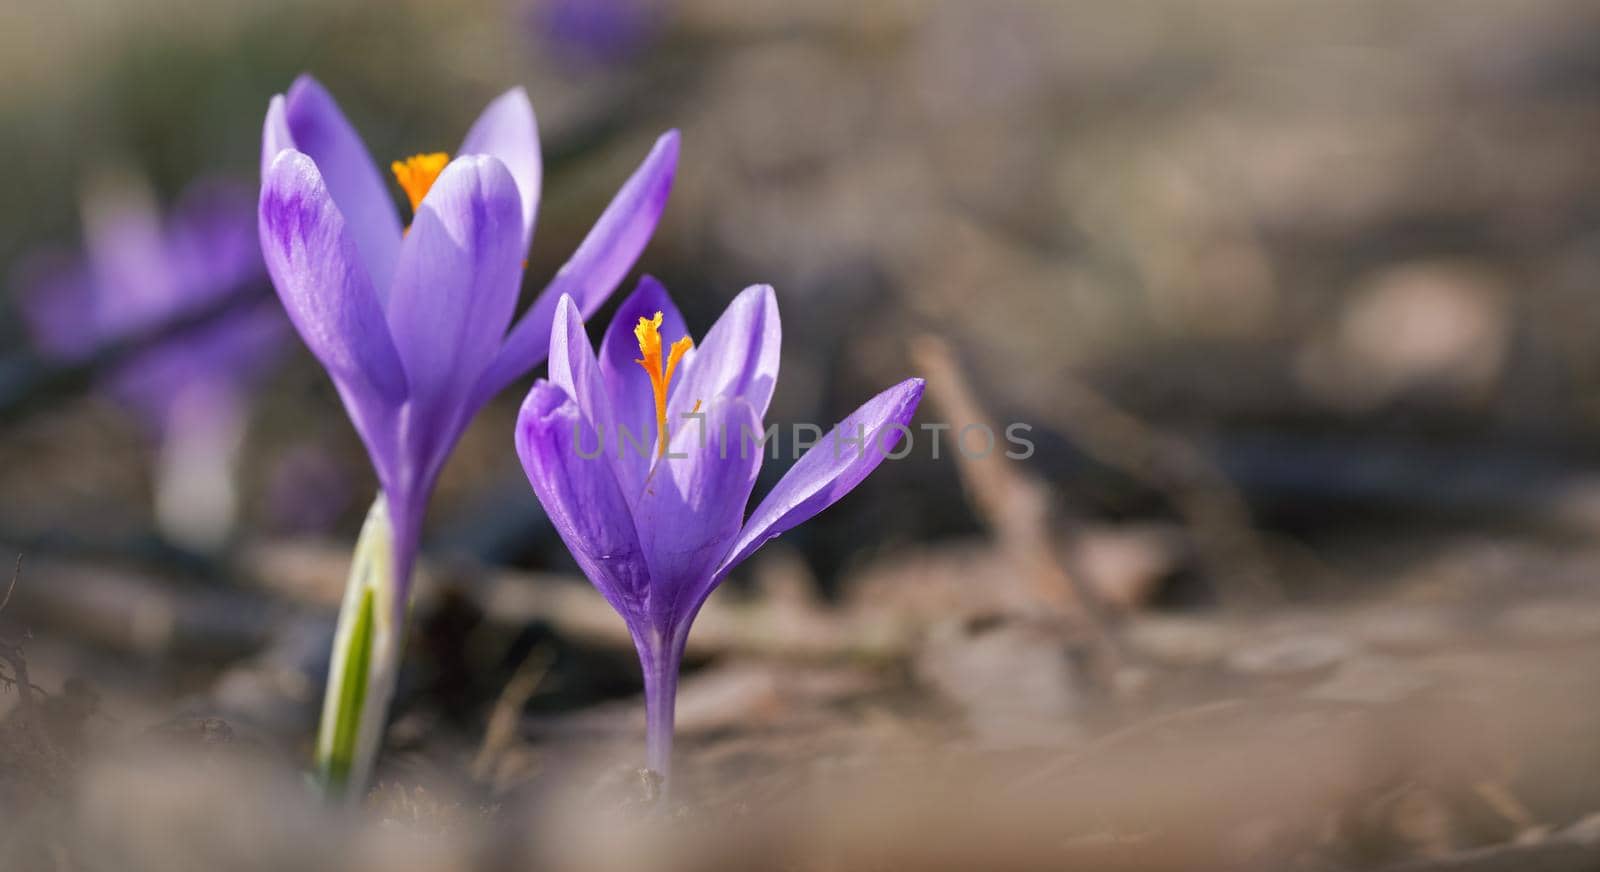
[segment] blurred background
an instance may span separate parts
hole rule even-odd
[[[205,448],[179,447],[109,383],[134,351],[174,339],[154,317],[72,356],[51,350],[29,310],[47,259],[83,249],[109,199],[176,204],[196,178],[254,194],[266,101],[308,71],[336,96],[379,162],[453,147],[485,103],[512,85],[527,87],[539,117],[547,177],[524,299],[541,289],[662,130],[682,130],[682,158],[669,207],[637,270],[661,277],[700,334],[743,286],[774,284],[785,323],[783,370],[767,422],[832,422],[886,385],[915,374],[931,381],[920,422],[1026,423],[1037,450],[1024,461],[933,459],[926,437],[848,498],[765,552],[708,607],[695,664],[749,709],[705,729],[708,755],[734,736],[770,767],[718,758],[714,773],[781,772],[796,759],[740,732],[752,710],[851,736],[881,703],[916,723],[916,737],[1056,749],[1203,700],[1341,681],[1381,697],[1411,667],[1384,656],[1566,645],[1558,657],[1443,670],[1476,691],[1531,668],[1555,683],[1506,734],[1552,729],[1573,741],[1501,778],[1485,810],[1439,812],[1449,832],[1339,848],[1345,860],[1396,859],[1552,832],[1600,805],[1600,792],[1553,773],[1600,755],[1587,730],[1600,621],[1600,342],[1600,7],[1588,2],[960,2],[720,0],[508,0],[20,2],[0,13],[0,275],[0,556],[25,555],[3,625],[27,632],[32,681],[104,733],[213,721],[293,760],[309,739],[343,565],[376,482],[328,379],[290,333],[236,387],[237,422],[209,442],[228,463],[173,473]],[[428,516],[426,586],[396,720],[391,777],[410,784],[473,760],[507,684],[535,664],[543,680],[508,710],[524,768],[476,770],[467,797],[549,791],[550,748],[597,734],[636,742],[637,668],[541,514],[509,445],[525,380],[482,412],[454,455]],[[765,671],[795,655],[806,663],[875,663],[866,686]],[[238,286],[271,316],[271,290],[246,268]],[[794,715],[846,701],[841,724]],[[766,463],[758,494],[782,474],[783,461]]]

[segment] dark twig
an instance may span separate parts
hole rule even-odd
[[[172,339],[209,324],[231,312],[262,301],[265,297],[264,287],[252,286],[181,314],[171,319],[106,344],[84,360],[65,364],[48,362],[25,353],[0,362],[0,427],[20,421],[33,411],[86,391],[102,374],[115,369],[141,353]]]
[[[33,693],[38,692],[42,694],[43,690],[32,683],[29,677],[25,658],[20,644],[0,643],[0,662],[4,662],[10,669],[12,675],[5,677],[5,683],[17,690],[20,713],[25,722],[31,722],[33,711]]]

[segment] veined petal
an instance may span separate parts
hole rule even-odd
[[[659,138],[652,150],[605,210],[582,244],[509,333],[500,352],[475,393],[475,403],[482,404],[539,363],[548,351],[551,326],[556,304],[562,294],[571,295],[585,319],[601,306],[632,267],[653,233],[670,191],[678,155],[678,132],[670,131]]]
[[[605,453],[608,457],[614,453],[613,415],[596,357],[585,330],[584,323],[576,305],[569,296],[562,295],[555,315],[550,349],[549,380],[573,398],[587,422],[607,448]]]
[[[637,288],[619,307],[603,338],[599,358],[600,370],[611,405],[613,434],[607,442],[613,453],[613,467],[624,492],[631,499],[637,499],[655,456],[656,416],[650,377],[638,363],[640,351],[634,329],[640,318],[651,318],[659,311],[664,316],[659,331],[665,346],[688,334],[684,319],[660,282],[649,276],[642,277]],[[678,366],[683,367],[695,352],[691,348]]]
[[[545,512],[586,576],[635,632],[646,626],[650,579],[629,509],[605,459],[594,454],[597,436],[587,424],[576,402],[557,385],[541,380],[534,385],[520,410],[516,430],[516,447],[529,481]]]
[[[895,447],[902,435],[898,429],[909,424],[922,395],[925,381],[914,377],[898,384],[873,398],[856,410],[813,447],[791,468],[752,513],[717,573],[717,581],[766,542],[814,516],[854,489]],[[846,440],[864,439],[864,444],[847,444]]]
[[[781,346],[781,329],[775,294],[770,285],[757,285],[746,289],[735,298],[699,344],[695,357],[682,366],[669,400],[669,421],[677,421],[697,403],[709,404],[723,396],[741,396],[749,402],[759,417],[764,416],[777,379]]]
[[[693,594],[707,585],[740,530],[744,510],[761,464],[760,421],[752,406],[741,397],[731,395],[702,410],[703,417],[678,424],[667,453],[658,460],[635,506],[634,517],[652,580],[650,613],[656,627],[669,638],[698,603]]]
[[[258,228],[265,263],[286,312],[309,349],[327,369],[371,455],[381,479],[388,485],[395,477],[394,417],[408,395],[408,384],[381,308],[340,212],[310,157],[289,149],[276,157],[264,178],[259,205]]]
[[[521,204],[515,181],[497,158],[475,154],[451,161],[422,202],[400,249],[393,290],[387,306],[388,324],[408,378],[413,405],[409,440],[420,454],[440,462],[465,421],[465,398],[493,357],[514,311],[521,278]]]
[[[498,158],[510,172],[521,195],[523,223],[523,250],[527,249],[533,233],[542,186],[542,158],[535,114],[525,89],[516,87],[503,94],[488,105],[469,130],[457,155],[484,154]]]
[[[287,313],[309,348],[337,382],[361,393],[398,406],[407,396],[407,381],[374,290],[341,214],[311,157],[290,149],[277,156],[264,178],[259,205],[259,236],[266,265]]]
[[[387,300],[401,237],[401,223],[385,181],[359,136],[330,94],[310,75],[300,75],[289,90],[285,103],[285,118],[293,147],[313,159],[346,222],[379,299]]]

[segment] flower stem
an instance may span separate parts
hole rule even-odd
[[[675,724],[675,708],[680,668],[686,633],[676,633],[673,638],[664,640],[658,637],[636,641],[642,667],[646,708],[646,766],[661,778],[661,797],[665,798],[670,785]]]
[[[653,667],[647,664],[645,672],[645,688],[647,731],[647,767],[661,776],[664,784],[670,777],[674,732],[675,704],[677,685],[676,669],[663,662]]]
[[[415,537],[395,529],[382,493],[373,503],[358,539],[336,629],[315,756],[317,776],[328,798],[353,800],[362,796],[380,747],[389,704],[394,691],[402,648],[405,609],[395,604],[405,588],[415,550]]]

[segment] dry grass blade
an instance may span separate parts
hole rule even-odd
[[[3,613],[8,605],[16,588],[19,577],[23,559],[23,555],[19,553],[16,560],[12,577],[5,594],[3,598],[0,598],[0,613]]]
[[[511,678],[503,689],[492,710],[481,746],[472,763],[472,777],[482,780],[491,778],[508,750],[514,746],[523,708],[537,690],[554,661],[554,653],[547,647],[536,647],[526,655]]]

